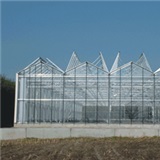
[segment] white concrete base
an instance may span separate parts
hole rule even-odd
[[[0,140],[14,139],[25,138],[59,138],[80,137],[111,137],[115,136],[120,137],[118,136],[125,137],[138,137],[149,136],[147,137],[156,136],[160,136],[160,125],[115,125],[97,124],[99,125],[93,124],[86,124],[88,125],[80,124],[62,124],[54,124],[48,125],[50,124],[46,124],[28,125],[24,124],[22,125],[17,125],[16,124],[14,128],[1,128],[0,131]]]

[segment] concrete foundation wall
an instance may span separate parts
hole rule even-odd
[[[160,125],[106,125],[56,125],[32,125],[18,125],[13,128],[1,128],[0,131],[0,140],[14,139],[25,138],[59,138],[80,137],[111,137],[115,136],[128,137],[138,137],[149,136],[147,137],[154,136],[160,136]]]

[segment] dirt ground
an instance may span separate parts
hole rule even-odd
[[[78,138],[56,139],[31,139],[9,140],[1,141],[1,159],[4,160],[160,160],[160,137],[155,137],[149,138],[145,137],[141,138],[128,138],[114,137],[112,138]]]

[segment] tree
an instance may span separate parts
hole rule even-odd
[[[0,121],[1,127],[13,127],[14,111],[14,106],[15,90],[15,82],[9,79],[4,76],[0,75],[1,89],[1,117]]]
[[[132,124],[133,120],[133,119],[137,119],[138,117],[138,107],[134,106],[127,106],[125,112],[125,113],[127,116],[131,121]]]

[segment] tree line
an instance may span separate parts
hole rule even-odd
[[[12,80],[3,75],[0,75],[1,94],[1,112],[0,127],[13,127],[14,121],[14,108],[15,92],[15,82]]]

